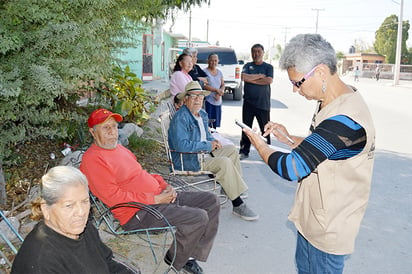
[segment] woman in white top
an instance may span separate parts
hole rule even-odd
[[[173,98],[177,93],[184,92],[186,84],[192,81],[192,77],[187,73],[192,70],[193,66],[192,57],[193,56],[183,53],[178,57],[170,79],[170,92]]]
[[[208,114],[209,121],[213,121],[210,126],[214,128],[220,127],[222,108],[222,97],[224,93],[225,85],[224,81],[223,74],[217,67],[219,60],[217,53],[213,53],[208,56],[208,67],[203,70],[208,75],[208,83],[204,87],[206,90],[211,91],[211,95],[206,96],[205,105],[205,109]]]

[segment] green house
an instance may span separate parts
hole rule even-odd
[[[118,54],[118,58],[122,61],[124,66],[128,65],[135,74],[144,81],[150,81],[160,79],[168,79],[177,57],[183,50],[178,48],[178,41],[187,38],[180,34],[173,34],[163,30],[162,25],[159,24],[154,27],[146,27],[139,31],[136,38],[137,42],[135,46],[121,50],[121,53]]]

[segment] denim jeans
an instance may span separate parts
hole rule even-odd
[[[323,252],[312,245],[298,232],[297,235],[297,244],[295,257],[298,274],[342,274],[344,266],[345,255],[335,255]]]

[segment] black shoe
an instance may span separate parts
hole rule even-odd
[[[194,274],[202,274],[204,273],[202,268],[199,265],[196,260],[192,259],[190,260],[188,260],[187,263],[183,266],[183,270],[187,272],[187,273]]]
[[[164,258],[164,262],[168,265],[171,265],[172,261],[172,259],[170,257],[169,252],[166,252],[166,254]]]

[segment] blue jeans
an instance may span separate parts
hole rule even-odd
[[[222,105],[214,105],[206,101],[205,104],[205,110],[208,114],[209,121],[210,120],[214,120],[214,121],[209,123],[209,126],[215,129],[219,127],[220,127],[221,123],[222,107]]]
[[[297,235],[297,244],[295,257],[297,269],[299,274],[342,274],[343,272],[345,255],[335,255],[324,252],[316,248],[312,245],[298,232]]]

